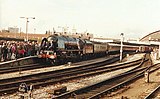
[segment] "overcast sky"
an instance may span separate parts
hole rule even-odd
[[[77,32],[82,32],[87,31],[94,34],[94,36],[99,36],[112,38],[116,38],[120,37],[120,33],[124,33],[126,38],[140,38],[152,32],[156,31],[160,29],[160,0],[0,0],[0,29],[6,29],[9,27],[21,27],[23,32],[25,31],[26,20],[19,17],[35,17],[35,20],[29,18],[29,27],[28,32],[33,33],[35,27],[37,33],[45,33],[46,30],[51,30],[52,32],[53,26],[57,32],[62,30],[57,26],[65,27],[65,26],[69,27],[70,32],[74,26],[77,30]]]

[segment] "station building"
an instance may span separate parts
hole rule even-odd
[[[160,30],[153,32],[147,35],[140,39],[141,42],[147,42],[151,44],[154,44],[159,45],[159,47],[155,48],[152,53],[154,57],[154,58],[159,60],[160,59]]]
[[[147,35],[140,39],[140,41],[144,42],[148,42],[146,41],[151,42],[159,42],[160,44],[160,30],[150,33]]]

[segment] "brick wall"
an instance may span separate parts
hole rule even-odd
[[[25,39],[27,36],[27,34],[25,33],[12,33],[4,32],[0,32],[0,37],[7,37],[14,38]],[[32,34],[28,33],[28,37],[29,39],[34,40],[41,41],[42,38],[50,36],[47,34]]]

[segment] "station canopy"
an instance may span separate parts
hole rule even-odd
[[[147,35],[140,39],[140,41],[145,42],[151,42],[149,41],[156,42],[160,42],[160,30],[153,32]]]

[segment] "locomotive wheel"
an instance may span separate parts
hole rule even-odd
[[[49,64],[50,64],[50,59],[46,58],[46,63]]]
[[[47,63],[46,60],[47,59],[42,59],[42,61],[41,59],[42,63]]]
[[[49,63],[53,65],[57,65],[58,61],[57,63],[56,59],[52,60],[53,59],[49,59]]]
[[[54,61],[50,60],[50,62],[53,66],[54,64],[55,66]]]

